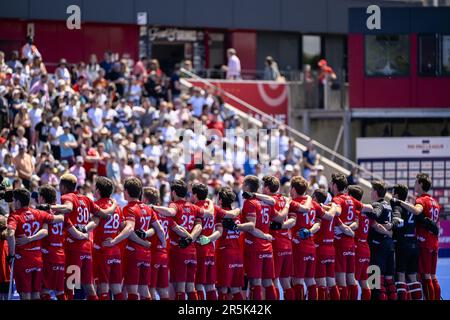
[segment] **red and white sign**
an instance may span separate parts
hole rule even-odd
[[[213,85],[251,105],[265,113],[275,118],[280,121],[287,123],[289,106],[289,85],[282,83],[263,81],[239,81],[213,80],[215,81],[210,81]],[[219,92],[216,94],[221,95],[225,102],[237,108],[246,113],[250,113],[259,119],[260,116],[243,105],[222,93]],[[207,89],[207,85],[200,81],[192,80],[188,81],[195,86]]]

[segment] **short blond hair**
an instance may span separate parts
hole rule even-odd
[[[64,185],[65,187],[71,191],[74,191],[76,187],[77,183],[77,178],[75,175],[68,173],[64,174],[63,174],[60,179],[60,185]]]

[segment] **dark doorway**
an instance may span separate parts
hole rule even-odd
[[[160,67],[166,75],[170,75],[174,69],[174,65],[183,61],[184,57],[184,51],[185,45],[181,43],[154,43],[151,50],[152,52],[152,58],[156,59],[160,62]]]

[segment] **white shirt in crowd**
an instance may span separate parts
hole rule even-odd
[[[188,102],[192,104],[193,111],[193,115],[197,117],[200,117],[202,113],[203,109],[203,107],[206,103],[205,97],[201,96],[195,96],[195,95],[191,97]]]
[[[97,107],[91,107],[88,112],[88,118],[92,121],[94,128],[102,128],[103,126],[103,122],[102,120],[103,116],[103,112],[101,108]]]
[[[228,65],[226,77],[228,79],[239,79],[241,76],[241,67],[240,60],[236,55],[232,55],[228,60]]]

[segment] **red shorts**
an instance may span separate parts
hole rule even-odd
[[[186,253],[172,252],[169,254],[170,278],[171,282],[180,282],[195,283],[195,277],[197,266],[197,262],[196,253]]]
[[[43,285],[45,289],[54,291],[63,292],[64,290],[65,268],[64,264],[58,264],[44,261],[43,268]]]
[[[437,264],[438,254],[437,250],[433,250],[428,248],[423,247],[419,247],[419,261],[418,272],[421,274],[436,274],[436,270]]]
[[[287,278],[292,276],[293,272],[293,259],[292,250],[286,250],[284,251],[274,251],[274,260],[275,278]]]
[[[93,284],[93,265],[92,256],[90,253],[71,251],[66,251],[66,271],[71,266],[76,266],[79,268],[81,277],[81,284]]]
[[[354,245],[350,247],[345,247],[335,246],[336,258],[336,266],[335,271],[338,273],[354,273],[355,271],[355,247]]]
[[[247,250],[244,250],[244,260],[245,272],[249,279],[272,279],[275,277],[273,255],[272,251],[262,252],[255,252]]]
[[[231,250],[223,249],[217,251],[217,283],[218,287],[235,288],[244,286],[244,271],[243,258],[240,250]]]
[[[364,281],[368,279],[368,275],[367,268],[369,267],[370,263],[370,250],[368,246],[358,246],[355,251],[355,276],[356,280],[360,281]]]
[[[96,273],[95,273],[98,278],[98,283],[121,284],[122,282],[122,260],[120,254],[106,255],[98,252],[95,256],[96,269]]]
[[[152,254],[151,280],[150,288],[165,288],[169,287],[169,261],[168,256],[165,252],[164,254]]]
[[[209,285],[215,284],[216,280],[216,265],[215,256],[198,256],[197,261],[197,269],[196,276],[195,280],[196,284]]]
[[[124,258],[124,270],[123,268],[124,276],[124,285],[150,285],[151,281],[151,254],[139,254],[127,252]]]
[[[42,286],[43,268],[42,261],[29,260],[16,254],[16,259],[14,263],[14,277],[16,288],[19,293],[24,293],[41,292]]]
[[[294,277],[302,279],[305,278],[314,278],[315,274],[315,248],[308,248],[306,251],[305,248],[299,248],[299,246],[293,246],[294,273]]]
[[[315,278],[326,278],[324,277],[335,278],[335,250],[333,245],[319,245],[316,249],[316,263]]]

